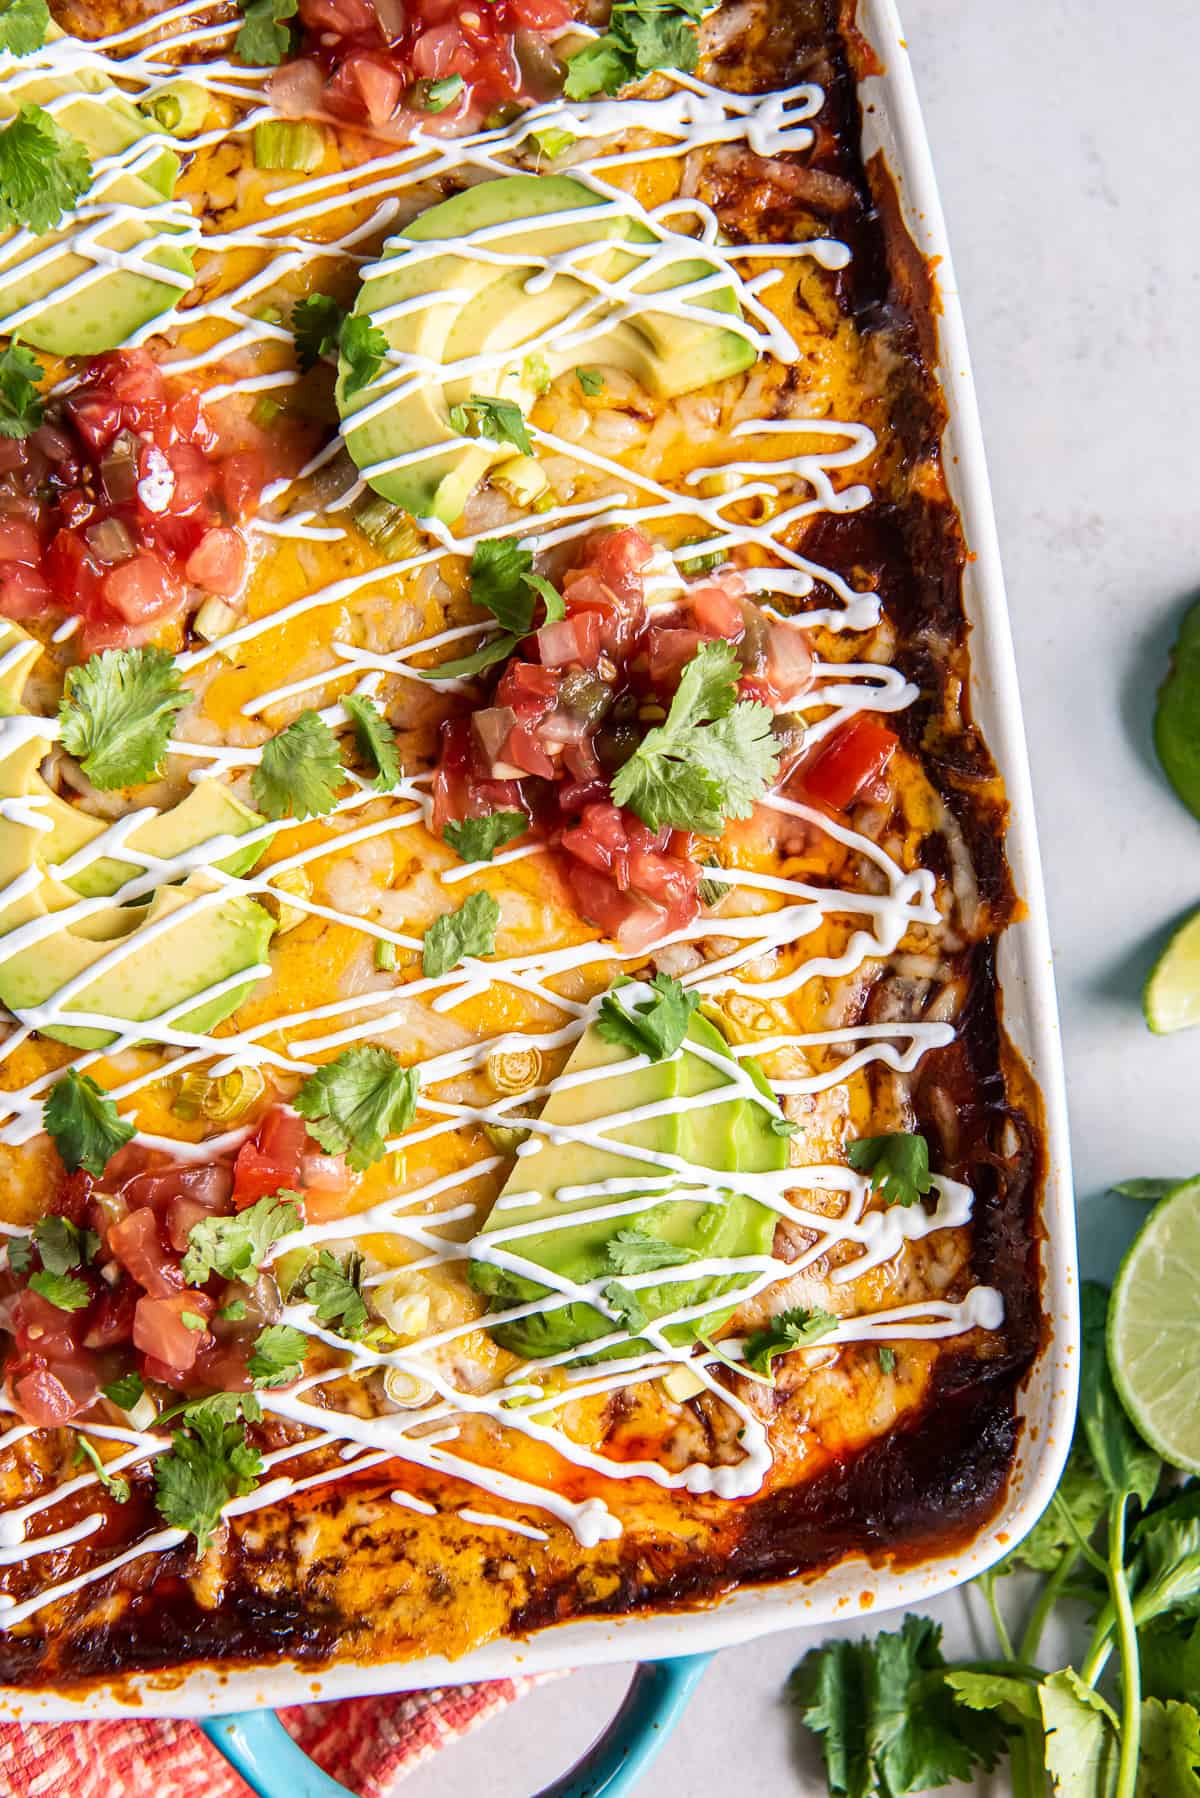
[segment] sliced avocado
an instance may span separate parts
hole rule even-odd
[[[218,781],[204,781],[195,786],[183,801],[130,831],[125,840],[129,848],[169,863],[220,836],[243,836],[264,823],[263,817],[243,803]],[[42,813],[53,821],[54,832],[46,837],[41,857],[46,864],[63,864],[103,832],[105,825],[52,794],[47,787]],[[74,892],[84,897],[105,896],[114,892],[145,869],[135,862],[106,857],[87,862],[78,872],[63,877]],[[259,861],[267,845],[265,837],[236,850],[215,865],[234,877],[244,875]]]
[[[666,1197],[647,1211],[597,1219],[512,1240],[503,1247],[581,1284],[606,1277],[622,1283],[608,1251],[616,1233],[632,1229],[705,1258],[763,1254],[770,1251],[776,1220],[774,1211],[742,1195],[730,1193],[716,1203]],[[697,1166],[738,1174],[779,1169],[787,1164],[787,1140],[772,1131],[767,1110],[740,1096],[611,1129],[613,1139],[676,1156]],[[560,1201],[558,1189],[663,1172],[652,1164],[600,1150],[578,1141],[549,1142],[535,1155],[520,1158],[478,1238],[509,1227],[599,1207],[596,1195]],[[679,1058],[608,1078],[552,1091],[541,1116],[546,1123],[577,1127],[667,1099],[715,1092],[729,1082],[725,1070],[686,1050]],[[492,1334],[503,1347],[528,1359],[560,1353],[614,1332],[614,1323],[585,1301],[567,1301],[493,1328]],[[638,1302],[649,1319],[729,1295],[745,1285],[746,1275],[705,1276],[636,1288]],[[552,1289],[483,1260],[470,1262],[470,1280],[499,1310],[549,1297]],[[619,1062],[626,1056],[589,1026],[567,1065],[568,1076]],[[718,1327],[731,1313],[719,1307],[694,1320],[669,1326],[666,1335],[673,1344],[689,1343]],[[687,1041],[722,1058],[729,1056],[725,1038],[705,1018],[691,1020]],[[637,1339],[579,1359],[623,1358],[651,1346]],[[755,1063],[741,1063],[767,1097],[770,1090]],[[508,1204],[528,1193],[527,1204]]]
[[[62,291],[95,268],[95,261],[69,248],[78,226],[71,218],[21,251],[9,269],[5,246],[18,235],[10,232],[0,244],[0,310],[10,317],[46,298],[50,302],[19,325],[22,340],[56,355],[94,354],[116,347],[139,328],[175,306],[187,288],[128,267],[109,267],[74,294]],[[193,278],[190,242],[197,230],[182,203],[168,216],[163,208],[173,197],[180,164],[172,151],[161,147],[136,172],[126,171],[103,183],[103,200],[118,203],[120,210],[103,229],[98,245],[107,257],[117,257],[162,238],[180,238],[180,242],[158,241],[138,258],[141,263]],[[94,161],[119,154],[156,130],[114,83],[95,70],[53,70],[0,93],[0,120],[13,117],[21,105],[54,103],[54,120],[83,144]]]
[[[0,939],[0,1001],[46,1036],[82,1049],[103,1048],[115,1040],[114,1030],[38,1022],[35,1010],[70,983],[82,978],[123,938],[139,938],[117,964],[81,985],[69,1001],[69,1009],[134,1024],[151,1019],[264,961],[275,923],[267,912],[248,898],[236,897],[190,912],[191,903],[214,887],[208,877],[195,875],[178,887],[161,887],[148,903],[107,908],[69,929],[64,928],[4,957],[4,942]],[[208,1031],[231,1014],[251,990],[257,977],[248,975],[244,982],[173,1018],[173,1027],[200,1034]]]
[[[453,523],[475,484],[493,463],[511,457],[511,445],[483,441],[464,442],[450,426],[450,408],[477,392],[531,407],[537,390],[526,360],[534,353],[554,376],[579,362],[620,366],[659,396],[673,397],[746,369],[757,354],[745,335],[719,323],[720,314],[739,316],[736,294],[728,284],[688,298],[689,312],[714,313],[715,319],[682,317],[668,306],[624,313],[630,302],[612,303],[605,328],[575,342],[576,319],[591,314],[595,291],[571,272],[571,262],[611,283],[626,280],[638,292],[664,294],[719,272],[700,256],[654,268],[620,244],[656,242],[658,233],[571,177],[518,175],[478,184],[422,213],[390,243],[360,289],[354,312],[382,326],[392,349],[419,364],[461,365],[481,356],[502,359],[478,372],[404,391],[405,373],[391,364],[356,394],[347,393],[348,364],[343,356],[336,393],[348,449],[377,491],[415,514]],[[548,280],[536,264],[503,266],[458,246],[480,230],[490,233],[485,249],[563,258]],[[411,245],[445,240],[446,253],[418,258]],[[522,229],[496,235],[494,228],[511,222]]]

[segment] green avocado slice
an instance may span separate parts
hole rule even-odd
[[[69,248],[78,224],[69,218],[10,263],[5,247],[18,235],[10,232],[0,239],[0,312],[9,317],[45,299],[47,303],[19,326],[20,339],[53,355],[91,355],[115,348],[147,322],[174,308],[188,288],[145,272],[147,267],[183,275],[190,286],[194,271],[190,239],[197,234],[185,207],[175,207],[174,216],[163,218],[162,209],[173,197],[180,163],[172,151],[162,147],[136,172],[126,171],[102,186],[104,202],[117,202],[121,210],[106,226],[99,241],[107,254],[128,254],[162,236],[181,240],[158,243],[139,257],[143,268],[109,267],[75,294],[52,297],[94,267],[93,261]],[[49,70],[0,94],[0,122],[12,117],[22,105],[54,105],[54,120],[84,145],[94,161],[117,155],[156,129],[112,82],[96,71]],[[61,245],[60,254],[46,254]]]
[[[423,212],[390,242],[360,289],[354,313],[381,325],[393,350],[434,368],[488,359],[471,372],[404,391],[405,376],[392,364],[358,392],[348,392],[349,364],[342,357],[336,394],[347,447],[378,493],[416,514],[454,523],[474,487],[493,463],[512,457],[512,445],[462,440],[450,425],[450,409],[474,392],[514,401],[527,411],[536,398],[538,372],[548,367],[551,377],[579,363],[619,366],[663,398],[677,396],[750,367],[757,353],[744,334],[720,321],[740,314],[735,293],[728,283],[689,297],[687,317],[669,304],[670,291],[719,273],[700,256],[656,267],[621,244],[654,244],[657,232],[570,176],[515,175],[481,183]],[[595,318],[595,293],[574,269],[627,285],[621,304],[601,302],[600,327],[575,344],[568,341],[584,317]],[[547,281],[535,262],[514,267],[488,260],[488,252],[511,254],[517,248],[541,258],[557,258]],[[415,245],[445,242],[444,253],[417,255]],[[662,306],[643,306],[636,295],[663,294]],[[489,235],[474,254],[469,240],[480,231]]]
[[[621,1284],[608,1248],[617,1232],[633,1229],[703,1258],[770,1253],[777,1216],[771,1209],[733,1191],[716,1203],[667,1197],[646,1211],[596,1219],[512,1240],[503,1246],[580,1284],[607,1276]],[[788,1163],[787,1139],[772,1131],[768,1111],[737,1096],[612,1129],[609,1133],[617,1141],[677,1156],[697,1166],[737,1174],[778,1170]],[[686,1041],[718,1058],[716,1067],[695,1052],[639,1070],[552,1091],[541,1114],[545,1124],[579,1127],[663,1100],[715,1093],[727,1084],[728,1043],[706,1018],[694,1016]],[[560,1188],[663,1173],[660,1167],[574,1141],[550,1141],[535,1155],[520,1158],[477,1239],[482,1245],[494,1231],[598,1207],[596,1195],[559,1200]],[[492,1328],[494,1339],[512,1352],[531,1359],[561,1353],[613,1332],[614,1323],[586,1301],[569,1301]],[[637,1299],[648,1318],[731,1296],[747,1283],[745,1274],[667,1281],[637,1288]],[[551,1288],[477,1258],[469,1264],[469,1279],[500,1310],[549,1296]],[[621,1063],[626,1056],[589,1026],[567,1065],[565,1077]],[[718,1304],[696,1319],[668,1326],[667,1339],[676,1345],[695,1341],[727,1320],[732,1308]],[[640,1339],[578,1357],[583,1361],[628,1357],[652,1346]],[[740,1063],[767,1098],[771,1091],[755,1062]],[[528,1194],[527,1204],[507,1203]]]

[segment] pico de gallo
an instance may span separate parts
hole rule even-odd
[[[426,131],[453,133],[503,121],[509,114],[561,91],[564,70],[545,35],[569,23],[573,10],[565,0],[399,0],[299,0],[300,52],[277,72],[270,83],[271,104],[283,115],[297,117],[324,112],[382,135],[402,135],[417,122]]]
[[[323,1152],[295,1113],[279,1105],[271,1107],[232,1160],[181,1164],[134,1141],[116,1153],[99,1181],[81,1169],[63,1180],[50,1215],[67,1220],[81,1249],[70,1279],[78,1283],[70,1310],[44,1296],[29,1283],[45,1266],[35,1236],[28,1267],[20,1275],[9,1267],[0,1273],[0,1328],[14,1339],[3,1372],[9,1402],[25,1421],[38,1426],[60,1425],[93,1405],[105,1385],[129,1373],[190,1394],[248,1390],[252,1383],[248,1362],[258,1333],[280,1316],[281,1296],[272,1274],[262,1270],[250,1285],[214,1274],[201,1285],[186,1283],[183,1266],[192,1227],[205,1219],[233,1215],[267,1196],[283,1194],[304,1221],[350,1195],[355,1181],[342,1156]]]
[[[195,387],[168,376],[147,351],[123,350],[93,359],[71,391],[47,404],[44,420],[28,437],[0,437],[0,615],[22,621],[59,612],[83,618],[81,652],[145,642],[211,596],[233,598],[244,582],[249,552],[241,524],[254,510],[267,482],[298,467],[304,453],[303,435],[274,423],[269,434],[248,415],[229,406],[204,407]]]
[[[652,830],[629,810],[613,804],[609,781],[669,706],[683,670],[705,643],[722,640],[735,644],[741,671],[737,696],[766,704],[775,714],[783,779],[803,756],[803,727],[789,713],[813,680],[813,658],[805,635],[796,625],[769,617],[749,595],[744,577],[731,566],[691,584],[669,606],[646,607],[646,585],[654,547],[638,529],[623,528],[591,540],[581,561],[563,580],[564,616],[531,633],[504,666],[488,700],[445,724],[434,788],[434,825],[501,812],[524,812],[531,830],[556,849],[576,904],[584,917],[631,952],[642,949],[690,923],[700,912],[704,851],[697,833],[676,829]],[[800,795],[842,811],[885,770],[898,739],[872,718],[855,718],[800,764],[795,783]]]

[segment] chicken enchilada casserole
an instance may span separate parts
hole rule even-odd
[[[706,1605],[739,1586],[806,1575],[852,1553],[910,1562],[976,1535],[1002,1504],[1019,1437],[1016,1396],[1042,1338],[1036,1210],[1046,1162],[1038,1092],[1004,1031],[995,949],[1020,908],[1004,857],[1005,791],[971,714],[963,539],[942,466],[935,295],[881,160],[863,161],[856,82],[871,70],[849,0],[613,0],[244,0],[233,4],[12,0],[0,10],[0,1322],[0,1679],[56,1689],[200,1664],[451,1656],[574,1618]]]

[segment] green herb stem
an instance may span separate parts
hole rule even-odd
[[[1048,1619],[1074,1569],[1079,1557],[1077,1549],[1067,1548],[1057,1567],[1045,1583],[1031,1612],[1017,1650],[1019,1660],[1029,1662],[1036,1658]]]
[[[1001,1612],[997,1601],[995,1589],[996,1570],[992,1568],[983,1574],[979,1580],[1002,1654],[1009,1661],[1016,1660],[1017,1654],[1006,1622]]]
[[[1108,1575],[1116,1617],[1121,1663],[1122,1716],[1118,1776],[1114,1798],[1134,1798],[1140,1752],[1141,1720],[1141,1687],[1138,1640],[1125,1566],[1125,1519],[1129,1493],[1123,1493],[1112,1500],[1109,1531]]]

